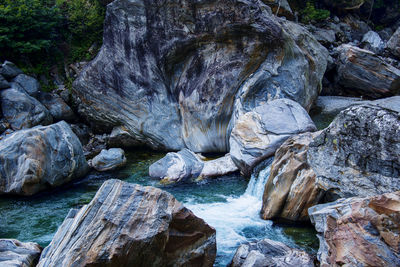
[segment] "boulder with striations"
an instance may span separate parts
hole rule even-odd
[[[320,241],[320,247],[318,253],[318,259],[322,267],[329,266],[384,266],[391,267],[400,266],[400,191],[364,198],[355,198],[341,199],[331,203],[317,205],[309,209],[309,214],[312,222],[317,230]]]
[[[84,176],[89,169],[83,153],[82,145],[67,123],[63,121],[58,123],[47,126],[39,126],[29,129],[18,131],[8,136],[0,141],[0,194],[31,195],[43,190],[59,186],[73,180]]]
[[[44,249],[37,267],[58,266],[116,266],[120,267],[129,266],[213,266],[216,255],[216,231],[187,209],[170,194],[154,187],[145,187],[116,180],[109,180],[104,183],[90,203],[79,210],[72,210],[58,230],[49,246]]]
[[[302,27],[286,20],[271,15],[270,8],[259,0],[183,1],[117,0],[108,5],[104,29],[104,43],[97,57],[85,67],[73,85],[73,94],[77,104],[79,113],[99,129],[111,131],[115,127],[122,126],[140,144],[145,144],[153,148],[176,151],[187,148],[195,152],[228,152],[230,132],[238,116],[269,100],[286,97],[297,101],[308,110],[321,88],[321,81],[326,68],[328,51],[321,45]]]
[[[24,243],[14,239],[0,239],[0,266],[19,267],[32,267],[36,266],[40,256],[42,249],[39,245],[35,243],[29,242]]]
[[[244,175],[250,175],[251,171],[258,163],[267,158],[274,155],[275,151],[280,147],[282,143],[292,135],[304,132],[315,131],[316,127],[305,109],[301,107],[298,103],[288,99],[278,99],[258,107],[240,117],[237,121],[232,131],[230,139],[230,152],[232,159]]]

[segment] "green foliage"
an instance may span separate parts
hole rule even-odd
[[[0,0],[0,49],[4,57],[11,58],[18,56],[37,56],[49,49],[53,48],[57,39],[57,25],[59,25],[62,19],[59,9],[56,6],[52,5],[50,0]]]
[[[306,7],[303,9],[302,14],[302,21],[305,23],[309,23],[312,21],[322,21],[326,19],[330,16],[330,11],[328,10],[322,9],[318,9],[315,7],[315,3],[313,2],[308,1],[306,4]]]

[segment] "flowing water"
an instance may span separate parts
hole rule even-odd
[[[216,266],[226,266],[230,261],[237,247],[243,242],[254,241],[266,238],[285,242],[290,245],[302,248],[311,253],[315,253],[318,243],[314,230],[310,227],[275,225],[270,221],[261,220],[259,216],[262,200],[264,185],[269,175],[269,162],[265,163],[263,167],[248,181],[239,175],[233,175],[200,182],[175,185],[163,186],[148,177],[148,169],[149,165],[165,155],[160,153],[144,151],[127,152],[128,163],[126,167],[115,172],[101,173],[93,172],[84,179],[50,192],[46,192],[30,198],[14,198],[6,197],[0,198],[0,238],[13,238],[23,241],[33,241],[45,246],[51,241],[52,237],[70,209],[80,207],[89,202],[103,182],[108,179],[115,178],[132,183],[156,186],[168,191],[181,201],[198,216],[215,228],[217,232],[217,255]]]

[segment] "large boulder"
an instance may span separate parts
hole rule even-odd
[[[204,164],[201,160],[196,154],[186,148],[176,153],[172,152],[168,153],[165,157],[152,164],[149,168],[149,173],[150,177],[160,179],[167,183],[172,182],[176,182],[185,181],[192,178],[198,178],[204,166]]]
[[[34,267],[38,261],[42,250],[38,244],[30,242],[24,243],[17,240],[11,239],[0,239],[0,266],[19,267]]]
[[[57,266],[121,266],[212,266],[216,256],[216,235],[215,230],[187,209],[170,194],[154,187],[144,187],[116,180],[109,180],[104,183],[90,203],[79,210],[72,210],[58,230],[49,246],[42,253],[38,267]]]
[[[399,27],[389,40],[387,44],[387,47],[392,54],[399,58],[400,58],[400,27]]]
[[[199,176],[201,178],[208,178],[217,177],[225,175],[239,171],[238,167],[236,166],[231,157],[229,153],[222,157],[212,160],[206,160],[202,162],[204,162],[204,166]]]
[[[100,154],[93,158],[91,161],[90,165],[95,169],[98,171],[108,171],[116,169],[125,165],[127,160],[125,156],[125,151],[120,148],[112,148],[108,150],[104,149],[100,152]]]
[[[33,127],[37,125],[47,125],[52,123],[52,117],[50,113],[39,101],[34,98],[30,96],[24,91],[18,88],[14,86],[11,88],[0,91],[1,103],[2,112],[5,118],[9,123],[14,130],[18,130]]]
[[[341,199],[335,202],[326,204],[320,204],[309,209],[309,214],[312,222],[317,230],[320,241],[320,247],[318,253],[318,259],[322,266],[384,266],[391,267],[400,266],[400,237],[399,233],[400,225],[400,191],[366,198],[357,198]]]
[[[400,190],[400,149],[398,145],[400,141],[400,96],[390,98],[374,101],[364,105],[351,107],[340,113],[329,127],[320,132],[303,134],[291,137],[276,151],[269,178],[265,186],[261,216],[265,219],[274,219],[294,221],[308,221],[307,208],[323,201],[331,201],[339,198],[357,196],[365,197]]]
[[[313,267],[314,265],[313,258],[308,254],[302,250],[291,248],[280,242],[267,239],[265,239],[260,241],[243,244],[238,248],[229,266],[230,267],[267,267],[271,266],[280,267]]]
[[[384,43],[379,35],[379,34],[373,31],[368,31],[363,37],[361,44],[362,48],[366,49],[378,54],[382,52],[384,50],[385,46],[385,41]]]
[[[337,72],[336,82],[351,94],[358,94],[357,93],[368,96],[372,98],[380,98],[382,97],[396,95],[400,93],[400,70],[388,64],[377,56],[373,52],[349,45],[345,44],[337,48],[338,53]]]
[[[73,122],[76,120],[76,116],[72,110],[64,101],[59,95],[52,93],[40,92],[38,96],[38,100],[47,108],[54,119],[55,121],[59,121],[64,120],[69,122]]]
[[[73,133],[68,124],[63,121],[58,123],[47,126],[40,126],[30,129],[17,131],[0,141],[0,194],[32,195],[42,190],[61,185],[83,176],[88,172],[88,166],[84,156],[81,144],[75,134]]]
[[[257,107],[253,110],[243,115],[237,120],[232,132],[230,139],[230,153],[233,160],[244,175],[249,175],[254,167],[263,160],[273,155],[283,142],[292,135],[304,132],[315,131],[316,127],[305,109],[301,107],[298,103],[288,99],[278,99]]]
[[[19,74],[23,74],[22,70],[21,70],[13,63],[9,61],[5,61],[0,67],[0,75],[1,75],[7,79],[11,79],[19,75]]]
[[[27,93],[31,96],[36,97],[39,91],[40,87],[39,81],[34,78],[24,74],[20,74],[14,78],[13,81],[15,83],[19,86]]]
[[[321,82],[326,66],[327,50],[316,41],[303,27],[272,15],[268,6],[257,0],[227,0],[202,2],[185,0],[152,1],[146,0],[117,0],[108,5],[104,29],[104,43],[97,57],[85,67],[73,85],[73,92],[80,114],[98,128],[110,131],[115,127],[122,126],[141,144],[146,144],[155,149],[176,150],[187,148],[195,152],[227,152],[229,148],[229,136],[237,116],[271,99],[287,97],[297,101],[308,110],[321,88]]]
[[[290,221],[294,222],[299,221],[310,221],[307,212],[308,208],[319,203],[323,195],[323,190],[316,186],[316,176],[313,170],[307,162],[307,154],[309,146],[313,139],[319,133],[306,133],[290,137],[276,152],[271,168],[270,175],[265,186],[263,197],[263,203],[260,216],[264,219],[269,219]]]

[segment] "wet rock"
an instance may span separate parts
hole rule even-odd
[[[40,87],[40,85],[38,81],[34,78],[24,74],[20,74],[14,78],[13,81],[13,82],[17,84],[27,93],[31,96],[36,97],[38,94]]]
[[[387,44],[387,47],[392,54],[397,57],[400,58],[400,27],[399,27],[389,40]]]
[[[98,171],[108,171],[116,169],[125,165],[127,160],[125,156],[125,151],[120,148],[112,148],[108,150],[103,149],[100,154],[93,158],[90,164],[92,167]]]
[[[7,79],[11,79],[15,77],[20,74],[23,74],[22,70],[19,69],[14,63],[7,61],[6,61],[1,65],[0,70],[0,75]]]
[[[238,167],[236,166],[231,157],[229,153],[223,157],[213,160],[207,160],[202,162],[204,162],[204,166],[199,176],[201,178],[208,178],[221,176],[225,175],[239,171]]]
[[[377,33],[373,31],[369,31],[364,35],[362,40],[361,43],[361,47],[365,49],[369,50],[377,54],[380,54],[385,48],[385,44],[382,40],[378,33]]]
[[[323,190],[315,185],[316,176],[313,170],[307,162],[307,154],[310,142],[312,142],[317,133],[306,133],[298,135],[292,136],[282,144],[275,154],[274,160],[271,167],[270,175],[266,184],[263,195],[263,203],[260,216],[264,219],[276,219],[288,221],[309,221],[307,210],[310,207],[318,204],[323,196]]]
[[[108,5],[104,33],[104,43],[98,56],[83,69],[73,86],[73,93],[80,115],[107,132],[115,127],[122,126],[141,144],[145,144],[153,148],[174,151],[187,148],[195,152],[227,152],[229,148],[229,137],[235,118],[268,100],[285,97],[298,101],[306,110],[310,108],[320,89],[320,82],[325,71],[328,52],[303,27],[271,15],[267,6],[258,0],[234,1],[227,0],[208,2],[204,5],[194,1],[170,1],[151,4],[147,1],[134,2],[123,0],[117,0]]]
[[[400,144],[400,116],[398,111],[389,110],[391,103],[382,108],[382,103],[373,104],[352,107],[340,113],[328,128],[318,134],[310,144],[307,155],[308,163],[317,175],[316,184],[328,193],[330,199],[357,196],[363,197],[386,193],[396,190],[400,190],[400,147],[396,144]]]
[[[114,127],[109,137],[108,141],[108,145],[111,147],[120,147],[124,148],[127,147],[134,147],[139,145],[139,144],[135,138],[127,131],[125,127],[121,126],[117,127]]]
[[[273,155],[283,142],[292,135],[304,132],[315,131],[316,127],[306,111],[297,103],[291,100],[285,99],[278,99],[258,107],[252,111],[245,114],[239,118],[234,127],[230,139],[230,152],[232,159],[244,175],[250,175],[252,169],[261,161]]]
[[[39,101],[34,98],[30,96],[25,92],[13,86],[12,88],[7,89],[0,91],[1,101],[1,106],[3,114],[5,118],[11,125],[12,129],[17,130],[33,127],[37,125],[47,125],[52,123],[52,117],[50,113]]]
[[[154,187],[144,187],[116,180],[109,180],[104,183],[90,203],[79,210],[72,210],[58,230],[49,246],[42,253],[38,267],[51,266],[69,266],[75,264],[82,266],[206,266],[212,266],[216,255],[216,245],[215,230],[187,209],[170,194]]]
[[[341,199],[335,202],[315,206],[309,209],[309,214],[312,222],[317,230],[320,241],[320,247],[318,253],[318,259],[322,266],[385,266],[392,267],[400,265],[400,238],[399,234],[400,224],[400,192],[398,192],[375,196],[367,198],[357,198]]]
[[[10,85],[8,81],[1,75],[0,76],[0,89],[5,89],[10,87]]]
[[[312,257],[305,252],[300,250],[291,248],[280,242],[267,239],[261,240],[261,241],[243,244],[238,248],[229,267],[269,267],[267,266],[287,267],[291,266],[294,267],[305,266],[310,267],[314,266]]]
[[[83,153],[82,147],[79,140],[66,123],[63,121],[58,123],[47,126],[40,126],[30,129],[17,131],[0,141],[0,194],[32,195],[40,191],[61,185],[83,176],[88,172],[88,166]]]
[[[21,267],[34,267],[38,261],[42,248],[38,244],[30,242],[24,243],[14,239],[0,239],[0,266]]]
[[[366,95],[373,98],[379,98],[399,94],[400,90],[400,70],[386,63],[372,52],[349,45],[343,45],[338,48],[339,55],[336,79],[339,85],[343,87],[350,92],[358,92],[363,95]]]
[[[176,182],[185,181],[192,178],[198,178],[205,164],[200,160],[198,156],[188,149],[184,149],[176,153],[172,152],[168,153],[165,157],[154,163],[149,167],[149,173],[150,177],[155,178],[161,179],[165,182]]]
[[[49,111],[55,121],[59,121],[64,120],[69,122],[73,122],[76,121],[76,117],[74,113],[71,108],[67,105],[59,95],[52,93],[40,92],[38,99]]]

